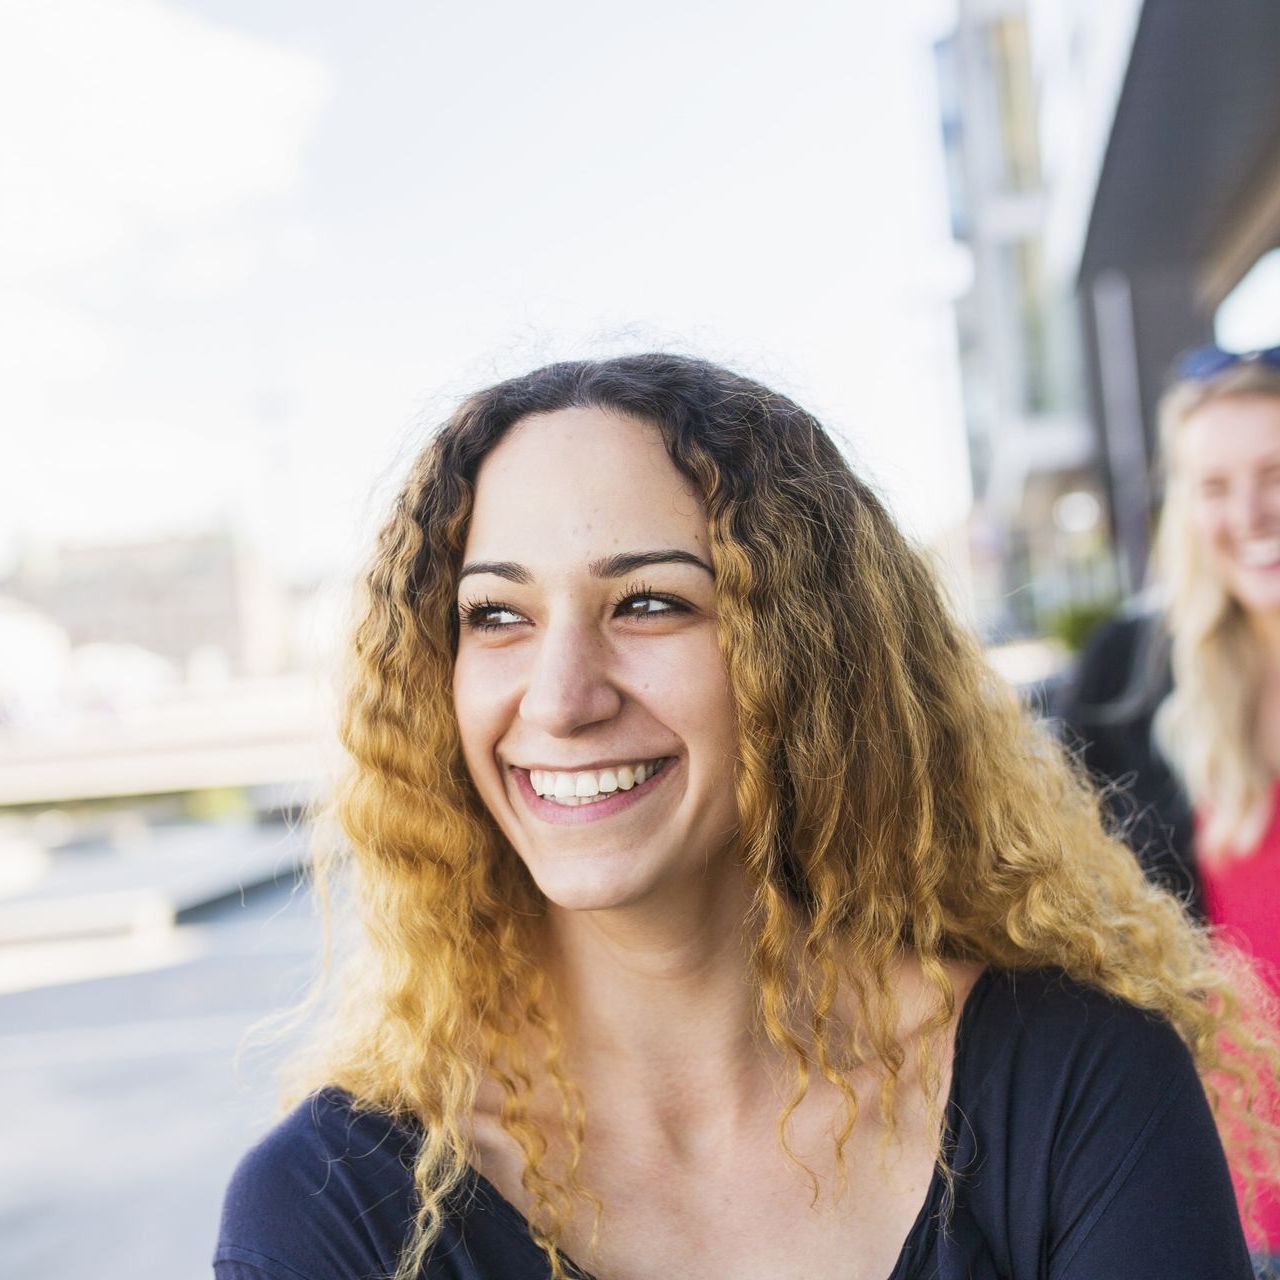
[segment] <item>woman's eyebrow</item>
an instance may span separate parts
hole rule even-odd
[[[663,563],[682,563],[698,567],[714,577],[714,572],[710,565],[691,552],[675,549],[621,553],[593,561],[587,566],[594,577],[611,578],[624,576],[640,568]]]
[[[515,562],[505,561],[476,561],[464,565],[459,574],[459,580],[467,576],[477,574],[491,574],[519,584],[528,584],[534,579],[529,570]]]
[[[665,549],[620,553],[591,561],[587,567],[591,575],[598,578],[614,578],[624,576],[640,568],[663,563],[684,563],[700,568],[714,577],[714,572],[709,564],[691,552],[677,549]],[[512,561],[476,561],[463,565],[458,579],[477,574],[491,574],[519,584],[529,584],[533,579],[531,572],[524,566]]]

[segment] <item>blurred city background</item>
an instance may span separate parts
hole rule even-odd
[[[305,810],[334,764],[332,692],[354,574],[409,455],[466,390],[549,359],[667,346],[720,360],[792,394],[832,426],[911,532],[935,552],[957,601],[1009,678],[1032,691],[1060,677],[1091,626],[1141,588],[1158,483],[1152,410],[1174,354],[1212,338],[1238,350],[1280,343],[1280,6],[1267,0],[906,0],[901,4],[654,3],[627,11],[571,0],[482,6],[287,0],[17,0],[0,10],[0,356],[0,781],[0,1273],[52,1279],[206,1275],[221,1192],[235,1159],[274,1114],[271,1054],[235,1052],[253,1021],[299,997],[317,962],[318,930],[298,875],[307,860]]]

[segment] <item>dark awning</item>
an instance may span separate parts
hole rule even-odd
[[[1248,199],[1261,171],[1272,171],[1280,151],[1280,0],[1145,0],[1092,208],[1080,273],[1089,276],[1105,268],[1147,267],[1203,260],[1233,208]]]

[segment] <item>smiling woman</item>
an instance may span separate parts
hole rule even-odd
[[[929,571],[812,416],[764,387],[698,360],[654,355],[552,366],[478,393],[425,448],[379,540],[356,633],[343,735],[352,766],[333,803],[364,934],[295,1081],[296,1108],[244,1159],[228,1193],[215,1268],[224,1280],[327,1280],[373,1274],[464,1280],[595,1275],[604,1280],[969,1277],[973,1280],[1250,1276],[1222,1147],[1200,1077],[1214,1074],[1216,1116],[1234,1154],[1265,1178],[1276,1173],[1276,1130],[1251,1109],[1255,1087],[1280,1061],[1273,1035],[1172,897],[1146,884],[1126,850],[1103,832],[1095,798],[950,618]]]

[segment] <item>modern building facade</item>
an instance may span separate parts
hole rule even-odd
[[[1155,410],[1172,362],[1180,351],[1211,339],[1234,290],[1280,241],[1280,6],[1272,0],[1103,0],[1065,5],[1059,0],[1030,0],[1031,31],[1041,40],[1039,124],[1046,151],[1055,158],[1048,176],[1047,258],[1057,279],[1073,282],[1080,302],[1086,387],[1122,572],[1130,588],[1142,581],[1158,487]],[[1252,345],[1280,342],[1280,278],[1273,278],[1274,330],[1256,329]]]
[[[991,639],[1039,630],[1050,613],[1068,604],[1111,594],[1115,590],[1098,479],[1096,442],[1087,417],[1073,291],[1047,270],[1045,236],[1050,207],[1038,113],[1038,85],[1032,29],[1025,0],[958,0],[955,28],[936,48],[953,236],[968,247],[973,263],[972,286],[957,303],[957,321],[975,500],[971,535],[979,621]]]

